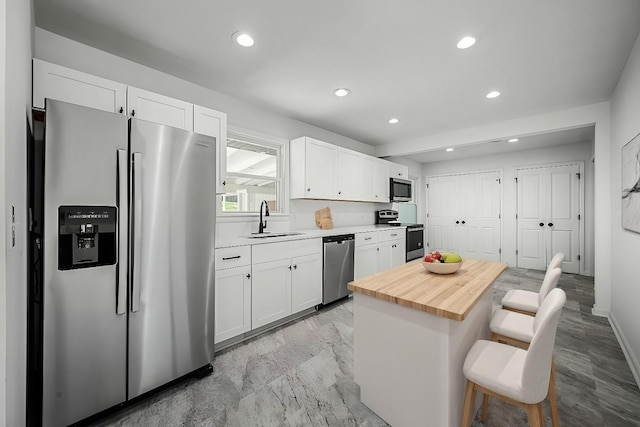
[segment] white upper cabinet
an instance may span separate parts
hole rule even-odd
[[[227,117],[226,113],[221,112],[200,106],[194,104],[193,121],[193,132],[201,134],[216,137],[217,156],[216,165],[216,194],[224,194],[224,185],[226,177],[226,156],[227,134]]]
[[[53,99],[106,111],[125,114],[126,108],[126,100],[127,86],[122,84],[37,59],[33,59],[33,108],[45,108],[45,98]]]
[[[336,186],[337,156],[336,158],[337,147],[308,137],[302,137],[291,141],[290,146],[290,184],[291,198],[332,199],[337,199]]]
[[[127,98],[128,116],[135,117],[144,120],[190,131],[193,131],[193,104],[161,95],[141,89],[129,86],[127,90]]]
[[[353,151],[339,148],[337,150],[337,198],[344,200],[361,200],[363,196],[362,192],[363,182],[363,156]]]
[[[409,176],[407,167],[361,153],[307,137],[301,137],[290,141],[290,182],[291,198],[301,198],[358,201],[389,203],[389,180],[392,169],[399,177]]]

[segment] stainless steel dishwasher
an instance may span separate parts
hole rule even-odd
[[[324,257],[323,266],[323,303],[325,305],[344,297],[351,293],[347,288],[347,284],[354,279],[354,244],[355,246],[354,234],[346,234],[327,237],[323,238]]]

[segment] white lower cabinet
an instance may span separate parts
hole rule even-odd
[[[405,228],[384,230],[360,233],[356,233],[355,264],[354,278],[358,279],[404,264],[406,257],[406,249]]]
[[[215,333],[214,344],[249,331],[251,328],[251,266],[244,266],[224,270],[216,271],[215,294]]]
[[[322,302],[322,259],[320,254],[314,254],[292,258],[291,300],[292,304],[291,311],[294,313],[313,307]]]
[[[280,319],[292,313],[291,308],[291,259],[278,260],[279,261],[257,264],[253,266],[252,307],[252,329],[254,329]]]
[[[252,314],[251,328],[255,329],[321,303],[322,299],[322,239],[308,239],[304,240],[256,245],[252,248],[252,283],[251,306]]]
[[[218,249],[215,252],[215,305],[214,344],[247,332],[251,329],[251,251],[249,246]]]

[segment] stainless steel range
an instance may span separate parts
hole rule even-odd
[[[394,210],[380,210],[376,212],[376,224],[394,226],[406,226],[406,261],[408,261],[419,258],[424,256],[424,224],[410,224],[398,222],[398,212]]]

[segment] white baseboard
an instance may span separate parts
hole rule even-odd
[[[636,382],[636,384],[640,389],[640,364],[637,357],[633,352],[629,343],[619,327],[618,322],[617,322],[613,313],[609,313],[609,321],[615,334],[617,339],[620,344],[626,359],[629,365]]]
[[[594,316],[605,317],[609,318],[609,311],[607,310],[599,309],[593,306],[591,311]]]

